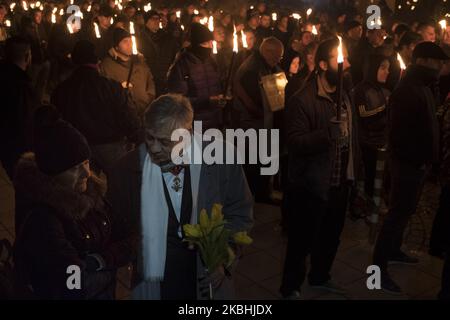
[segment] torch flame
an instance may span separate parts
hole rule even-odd
[[[241,31],[241,35],[243,48],[248,48],[248,45],[246,35],[244,31],[242,29]]]
[[[98,24],[95,22],[94,23],[94,27],[97,40],[98,39],[102,38],[101,37],[99,30]]]
[[[93,6],[89,5],[87,9],[87,12],[90,12],[91,11],[91,7]]]
[[[315,25],[313,25],[312,30],[312,34],[314,35],[318,35],[318,32]]]
[[[338,37],[339,41],[338,52],[338,57],[337,59],[338,63],[343,63],[344,61],[343,48],[342,43],[342,39],[339,35]]]
[[[67,23],[67,28],[70,34],[73,34],[74,30],[73,31],[73,27],[71,23]]]
[[[7,27],[11,27],[11,23],[10,20],[6,20],[5,23],[5,24]]]
[[[199,13],[199,12],[196,8],[194,11],[195,16],[196,15],[200,14]]]
[[[297,13],[293,13],[292,16],[294,19],[299,20],[301,19],[301,15]]]
[[[181,16],[181,11],[176,11],[176,16],[179,20]]]
[[[209,17],[208,26],[209,29],[212,33],[214,30],[214,20],[213,16],[211,16]]]
[[[406,68],[406,66],[400,54],[398,52],[397,55],[397,59],[399,62],[401,70],[405,70]]]
[[[204,25],[206,25],[208,22],[208,17],[203,17],[205,18],[200,19],[200,23]]]
[[[64,11],[62,8],[59,13],[60,16],[64,15]]]
[[[216,54],[214,55],[218,54],[217,43],[214,39],[213,42],[213,54]]]
[[[130,31],[132,42],[132,53],[133,55],[137,55],[138,54],[135,35],[134,23],[132,22],[130,22]]]
[[[273,21],[277,21],[277,13],[272,13],[272,19]]]
[[[442,30],[446,30],[447,24],[446,20],[444,19],[440,21],[439,20],[440,27],[441,25]]]
[[[55,13],[52,13],[51,18],[52,25],[53,24],[57,23],[56,22],[56,18]]]
[[[10,7],[11,11],[13,11],[16,5],[16,3],[12,3],[11,5],[10,3]]]
[[[185,28],[184,25],[181,25],[181,28],[184,32]]]
[[[22,5],[24,10],[27,11],[28,11],[28,5],[26,1],[22,1]]]
[[[234,53],[238,53],[238,42],[236,30],[236,26],[234,24],[233,40],[233,51]]]
[[[307,13],[307,17],[309,17],[310,16],[312,12],[312,8],[309,8],[306,13]]]

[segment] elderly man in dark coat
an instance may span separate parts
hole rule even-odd
[[[271,37],[264,40],[258,51],[256,49],[251,56],[240,66],[235,75],[233,90],[235,95],[233,110],[236,126],[245,129],[270,129],[274,128],[274,112],[270,111],[266,98],[263,93],[261,83],[262,77],[281,72],[279,65],[284,52],[283,45],[278,39]],[[245,165],[245,171],[253,194],[257,202],[270,202],[269,189],[270,177],[259,175],[260,164],[251,165]]]
[[[116,221],[121,221],[123,239],[137,236],[142,239],[138,248],[130,248],[130,251],[137,251],[132,277],[133,299],[153,299],[172,300],[197,299],[210,281],[215,291],[214,296],[220,299],[231,297],[231,270],[221,266],[216,270],[211,270],[209,277],[199,282],[199,277],[206,272],[199,262],[197,252],[184,241],[183,224],[196,223],[200,211],[205,208],[209,213],[214,203],[223,205],[222,213],[229,229],[236,231],[248,231],[252,224],[252,200],[246,180],[240,165],[226,164],[191,164],[183,166],[174,166],[171,160],[171,153],[175,143],[171,139],[172,130],[181,129],[192,130],[193,110],[188,100],[182,96],[169,94],[160,97],[151,104],[145,115],[146,135],[146,142],[119,161],[109,177],[108,197],[111,202]],[[201,150],[201,143],[194,142]]]

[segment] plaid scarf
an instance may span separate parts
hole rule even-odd
[[[334,160],[332,164],[332,171],[330,183],[332,187],[340,186],[342,182],[346,176],[346,168],[348,163],[348,159],[343,158],[349,155],[350,131],[350,125],[348,129],[349,133],[346,137],[340,138],[334,142],[335,155]],[[346,115],[346,109],[342,108],[342,115]],[[351,121],[351,114],[347,113],[348,121]],[[335,106],[336,109],[336,103]]]

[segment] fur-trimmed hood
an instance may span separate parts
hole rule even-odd
[[[85,193],[81,194],[68,190],[64,189],[53,181],[51,177],[41,172],[37,166],[34,153],[25,153],[18,162],[14,179],[14,183],[16,191],[22,197],[31,202],[44,204],[56,209],[59,213],[76,220],[82,219],[92,209],[100,209],[104,206],[103,197],[106,192],[106,182],[97,176],[92,175],[88,180],[88,189]]]

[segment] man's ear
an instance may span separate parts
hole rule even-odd
[[[319,67],[324,71],[327,71],[328,69],[328,63],[324,61],[320,61],[319,63]]]

